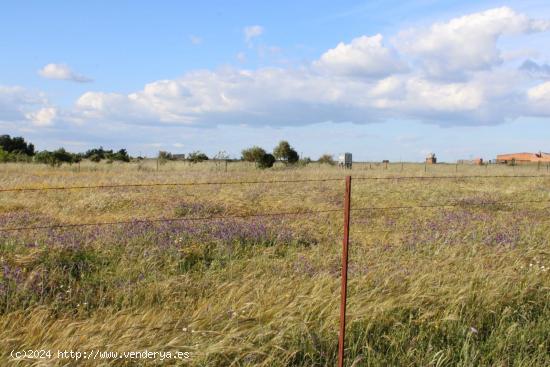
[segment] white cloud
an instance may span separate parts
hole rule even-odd
[[[532,110],[533,114],[543,116],[550,116],[550,82],[545,82],[529,89],[527,93],[527,98],[529,106]]]
[[[323,53],[318,59],[300,67],[268,67],[251,70],[224,68],[215,71],[201,70],[189,72],[177,79],[152,81],[140,90],[127,94],[92,91],[85,93],[77,100],[73,110],[68,112],[48,110],[50,104],[44,103],[31,109],[23,108],[23,116],[46,124],[62,117],[73,122],[111,124],[113,130],[127,123],[154,127],[174,125],[193,127],[210,127],[218,125],[251,126],[299,126],[329,121],[361,123],[380,122],[396,119],[430,122],[443,126],[496,124],[522,116],[550,115],[550,84],[533,85],[542,77],[506,63],[496,45],[497,38],[507,34],[518,34],[522,37],[548,28],[548,22],[531,19],[508,8],[498,8],[453,19],[448,22],[435,24],[426,30],[413,30],[396,38],[397,50],[384,45],[382,35],[364,36],[353,39],[350,43],[341,43]],[[250,29],[245,35],[249,41],[261,34],[262,28]]]
[[[69,66],[65,64],[57,64],[51,63],[46,65],[38,71],[39,75],[47,79],[65,80],[70,81],[81,83],[85,83],[93,81],[93,80],[85,76],[78,74],[71,70]]]
[[[49,105],[48,101],[43,93],[36,92],[17,86],[4,86],[0,85],[0,123],[18,123],[19,125],[31,122],[35,122],[34,119],[43,109],[47,109]],[[40,126],[40,121],[45,122],[47,119],[47,113],[43,112],[40,116],[40,120],[37,126]]]
[[[258,25],[254,25],[252,26],[248,26],[243,29],[244,36],[246,42],[250,42],[253,39],[258,37],[262,35],[264,31],[263,27]]]
[[[448,22],[436,23],[427,29],[412,29],[401,33],[397,40],[398,47],[403,52],[414,57],[427,73],[433,76],[453,77],[464,72],[489,69],[502,63],[503,59],[500,51],[497,47],[497,40],[504,35],[525,34],[535,32],[541,32],[550,29],[550,21],[542,20],[534,20],[507,7],[501,7],[452,19]]]
[[[371,37],[363,36],[353,39],[350,44],[340,43],[336,47],[325,52],[315,64],[321,70],[340,75],[363,77],[379,77],[401,72],[407,69],[406,65],[401,61],[396,53],[382,45],[382,35],[378,34]]]
[[[37,111],[26,114],[27,119],[32,121],[35,126],[42,127],[52,126],[55,119],[57,115],[57,109],[53,107],[44,107]]]

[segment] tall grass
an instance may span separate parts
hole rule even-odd
[[[28,232],[0,233],[0,365],[80,365],[84,366],[155,365],[238,366],[334,366],[336,361],[338,321],[342,214],[319,215],[125,225]],[[550,366],[550,267],[548,204],[498,204],[502,201],[550,200],[550,178],[487,178],[478,179],[353,181],[352,207],[397,206],[454,201],[462,204],[453,208],[353,211],[352,218],[346,358],[349,366]],[[8,193],[0,194],[0,227],[168,217],[190,218],[281,211],[317,210],[342,207],[343,182],[289,184],[137,188]],[[123,165],[87,164],[54,168],[22,164],[0,164],[0,187],[104,184],[108,183],[247,180],[343,177],[346,172],[336,168],[313,165],[297,169],[281,167],[262,172],[242,163],[230,163],[228,169],[211,162],[201,164],[169,163],[156,169],[155,162]],[[10,360],[9,353],[14,349],[142,351],[190,351],[190,361],[96,360]],[[547,174],[535,166],[491,167],[440,165],[426,167],[412,164],[373,165],[355,165],[353,176],[379,176]]]

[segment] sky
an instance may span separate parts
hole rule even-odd
[[[0,1],[0,133],[26,137],[40,150],[62,148],[79,152],[98,146],[115,149],[126,148],[133,155],[155,156],[160,149],[180,154],[200,150],[212,156],[221,151],[238,158],[242,149],[258,144],[269,151],[281,140],[287,140],[301,154],[315,159],[325,153],[353,152],[354,160],[420,161],[431,151],[442,161],[476,158],[492,159],[499,153],[526,151],[550,151],[550,6],[546,1],[279,1],[275,2],[227,1],[184,2],[180,1],[46,1]]]

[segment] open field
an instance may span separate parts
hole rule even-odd
[[[90,223],[165,218],[235,217],[264,213],[327,211],[327,213],[130,224],[0,232],[0,365],[27,366],[72,365],[87,366],[156,365],[215,366],[335,366],[339,310],[342,213],[328,210],[343,208],[344,180],[294,183],[137,187],[10,192],[0,192],[0,228],[47,226],[62,223]],[[306,167],[260,170],[243,163],[222,164],[170,162],[157,168],[154,160],[136,164],[88,164],[55,168],[29,164],[0,164],[0,188],[99,185],[164,182],[272,181],[341,178],[350,171],[355,178],[402,176],[458,176],[444,179],[353,180],[352,208],[372,208],[352,212],[346,359],[349,366],[550,366],[550,187],[550,174],[545,166],[471,166],[407,164],[359,164],[351,171],[314,164]],[[190,352],[190,360],[31,360],[10,360],[11,350],[173,351]],[[453,202],[449,207],[379,209],[385,207],[427,206]],[[490,177],[505,175],[544,176],[519,178]]]

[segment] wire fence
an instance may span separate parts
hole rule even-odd
[[[28,226],[0,227],[0,232],[28,231],[67,228],[129,224],[166,222],[189,222],[251,218],[308,215],[341,212],[342,208],[310,210],[271,212],[191,217],[163,218],[135,218],[130,220],[95,222],[62,223],[49,225]],[[343,182],[345,178],[324,178],[322,179],[265,180],[235,181],[223,181],[167,183],[135,183],[77,186],[24,187],[14,188],[0,188],[0,193],[37,191],[57,191],[91,189],[158,187],[195,186],[229,185],[286,184],[321,182]],[[544,203],[550,203],[550,199],[546,200],[512,200],[492,201],[475,203],[475,202],[454,201],[439,203],[390,206],[350,207],[351,212],[368,211],[390,211],[458,207],[473,207],[503,205],[514,205]],[[513,179],[540,178],[548,178],[550,175],[496,175],[492,176],[475,175],[471,176],[412,176],[378,177],[353,177],[353,181],[412,180],[448,180],[459,179],[463,180],[476,179],[498,179],[509,178]]]
[[[95,185],[67,186],[33,187],[22,187],[0,188],[0,192],[50,191],[94,189],[125,188],[156,187],[198,186],[233,185],[273,184],[290,183],[328,182],[343,182],[345,178],[325,178],[323,179],[306,179],[284,180],[263,180],[241,181],[224,181],[202,182],[164,182],[142,183],[107,184]],[[467,179],[510,178],[548,178],[550,175],[478,175],[460,176],[457,175],[453,176],[395,176],[373,177],[353,177],[353,180],[366,181],[408,180],[428,180]]]
[[[219,215],[210,215],[154,218],[138,218],[127,220],[109,221],[65,223],[37,225],[17,225],[0,227],[0,232],[8,232],[31,231],[104,226],[181,222],[207,222],[217,220],[275,217],[302,216],[317,216],[321,214],[327,214],[344,213],[344,238],[342,252],[342,286],[339,346],[339,366],[343,365],[344,353],[346,296],[347,286],[348,248],[350,229],[350,212],[376,212],[424,210],[463,207],[490,207],[494,210],[516,210],[514,206],[530,204],[550,204],[550,198],[523,200],[490,200],[478,202],[470,202],[462,200],[449,200],[441,202],[427,203],[415,203],[407,205],[363,206],[354,207],[351,203],[351,176],[337,178],[272,180],[227,181],[131,183],[71,186],[23,187],[14,187],[0,188],[0,193],[60,191],[99,189],[139,188],[148,187],[190,187],[228,185],[264,185],[336,182],[346,183],[345,198],[343,207],[313,210],[277,211],[269,211],[239,214]],[[395,176],[373,177],[353,177],[353,181],[366,182],[398,181],[402,182],[408,180],[449,180],[530,179],[541,179],[550,177],[550,175],[481,175],[457,176]],[[418,229],[405,228],[395,228],[387,229],[367,228],[363,226],[361,231],[356,231],[352,234],[373,233],[381,234],[418,232]]]

